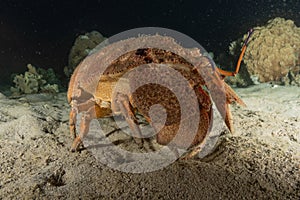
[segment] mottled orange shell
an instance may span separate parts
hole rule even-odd
[[[199,113],[192,105],[188,110],[188,114],[184,120],[188,123],[193,121],[193,117],[200,117],[197,133],[189,144],[192,146],[199,145],[207,135],[211,127],[212,121],[212,103],[213,101],[231,131],[230,112],[227,104],[235,101],[242,102],[220,77],[215,67],[213,62],[209,57],[205,56],[201,49],[195,48],[191,49],[183,47],[176,43],[173,38],[165,36],[153,35],[155,36],[144,36],[136,38],[131,38],[114,43],[92,54],[79,64],[71,78],[68,91],[68,102],[75,100],[83,103],[88,100],[94,101],[94,105],[96,109],[96,117],[103,117],[112,115],[118,110],[113,93],[115,86],[122,76],[142,65],[153,64],[164,65],[173,69],[180,73],[188,82],[190,87],[197,97],[195,102],[191,104],[198,104]],[[145,118],[152,126],[158,132],[156,137],[159,144],[166,145],[175,137],[180,125],[181,115],[180,106],[177,97],[167,88],[158,84],[146,84],[136,89],[129,97],[129,99],[132,109],[142,114]],[[148,110],[155,104],[160,104],[166,109],[167,117],[164,125],[161,129],[161,124],[152,121]],[[184,147],[187,143],[189,131],[187,126],[185,131],[186,135],[181,136],[173,145],[180,147]],[[128,81],[130,86],[139,85],[140,79],[134,77]],[[100,102],[105,102],[111,104],[111,108],[103,108]],[[167,82],[173,78],[166,75],[160,78]],[[182,95],[190,95],[185,91],[181,91]],[[74,141],[74,147],[80,140],[80,138]],[[197,112],[201,116],[195,116]]]

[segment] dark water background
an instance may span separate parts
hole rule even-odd
[[[23,73],[28,63],[47,69],[51,67],[64,78],[63,73],[63,67],[67,65],[69,52],[76,37],[80,34],[96,30],[100,32],[107,37],[132,28],[150,26],[155,26],[173,29],[186,34],[198,41],[207,51],[211,51],[217,54],[227,51],[230,42],[242,36],[249,28],[260,25],[264,25],[268,20],[278,16],[295,21],[296,25],[300,27],[300,0],[239,0],[235,1],[225,0],[153,0],[149,1],[141,0],[71,0],[0,0],[0,86],[6,84],[11,84],[10,74],[14,73]]]

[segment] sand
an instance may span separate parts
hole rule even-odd
[[[66,93],[61,93],[55,96],[41,94],[24,96],[20,98],[10,99],[0,94],[0,199],[90,199],[94,198],[113,199],[300,199],[300,87],[274,86],[266,83],[243,89],[235,89],[247,105],[247,107],[231,106],[234,120],[235,134],[221,134],[218,145],[213,152],[204,158],[176,161],[161,169],[146,173],[130,173],[122,172],[104,165],[88,149],[75,153],[68,152],[72,141],[69,135],[68,122],[68,113],[70,108],[66,100]],[[134,141],[124,141],[127,146],[135,146]],[[109,137],[119,137],[113,134]]]

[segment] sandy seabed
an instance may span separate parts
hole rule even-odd
[[[219,144],[213,153],[202,159],[179,160],[162,169],[148,173],[138,174],[121,172],[108,167],[100,162],[87,150],[75,153],[68,152],[72,141],[69,135],[68,122],[69,106],[67,102],[65,93],[60,93],[54,98],[48,95],[41,94],[24,96],[12,100],[0,94],[0,199],[90,199],[94,198],[113,199],[300,199],[300,87],[274,87],[269,84],[262,84],[243,89],[235,89],[248,107],[231,106],[234,120],[235,134],[223,134],[219,139]],[[137,145],[133,141],[131,145]]]

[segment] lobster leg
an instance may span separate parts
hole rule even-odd
[[[77,113],[77,109],[72,107],[69,115],[69,126],[71,138],[75,139],[76,137],[76,118],[78,111]]]
[[[248,32],[248,35],[242,47],[242,49],[239,57],[238,60],[235,71],[233,72],[226,71],[219,68],[217,68],[221,76],[223,76],[223,78],[226,76],[234,76],[238,73],[240,68],[241,62],[245,53],[247,46],[249,42],[249,40],[254,30],[252,29],[251,28]]]
[[[219,68],[217,68],[219,72],[223,77],[228,76],[234,76],[238,73],[240,68],[241,62],[245,53],[247,47],[245,44],[243,47],[237,63],[236,68],[234,72],[226,71]]]
[[[187,160],[192,158],[198,154],[204,147],[206,143],[207,137],[205,137],[201,142],[194,147],[192,151],[180,158],[180,160]]]
[[[230,104],[226,104],[225,108],[226,110],[225,123],[231,133],[234,133],[233,121],[232,116],[229,105]]]
[[[225,123],[229,129],[231,133],[234,133],[233,123],[232,114],[231,116],[230,105],[228,105],[234,103],[232,102],[237,102],[238,104],[242,106],[246,106],[246,105],[237,95],[233,90],[234,89],[230,88],[225,82],[224,87],[225,85],[226,97],[226,102],[227,102],[225,106],[226,114],[225,119]]]
[[[131,105],[129,101],[129,97],[127,95],[118,93],[117,97],[116,102],[122,114],[125,118],[133,134],[133,137],[136,143],[142,146],[142,142],[141,137],[142,136],[141,131],[138,125],[138,122],[136,118],[133,110]]]
[[[73,152],[77,151],[80,144],[81,144],[82,140],[88,133],[91,120],[96,118],[96,111],[94,105],[88,109],[88,111],[83,114],[80,125],[80,131],[79,135],[77,135],[73,142],[72,146],[71,147],[71,152]]]
[[[91,107],[95,105],[95,102],[91,99],[90,98],[87,102],[79,104],[78,105],[76,100],[72,100],[71,105],[71,110],[69,116],[69,125],[71,137],[74,139],[76,138],[76,120],[77,114],[81,112],[82,111],[87,110]]]

